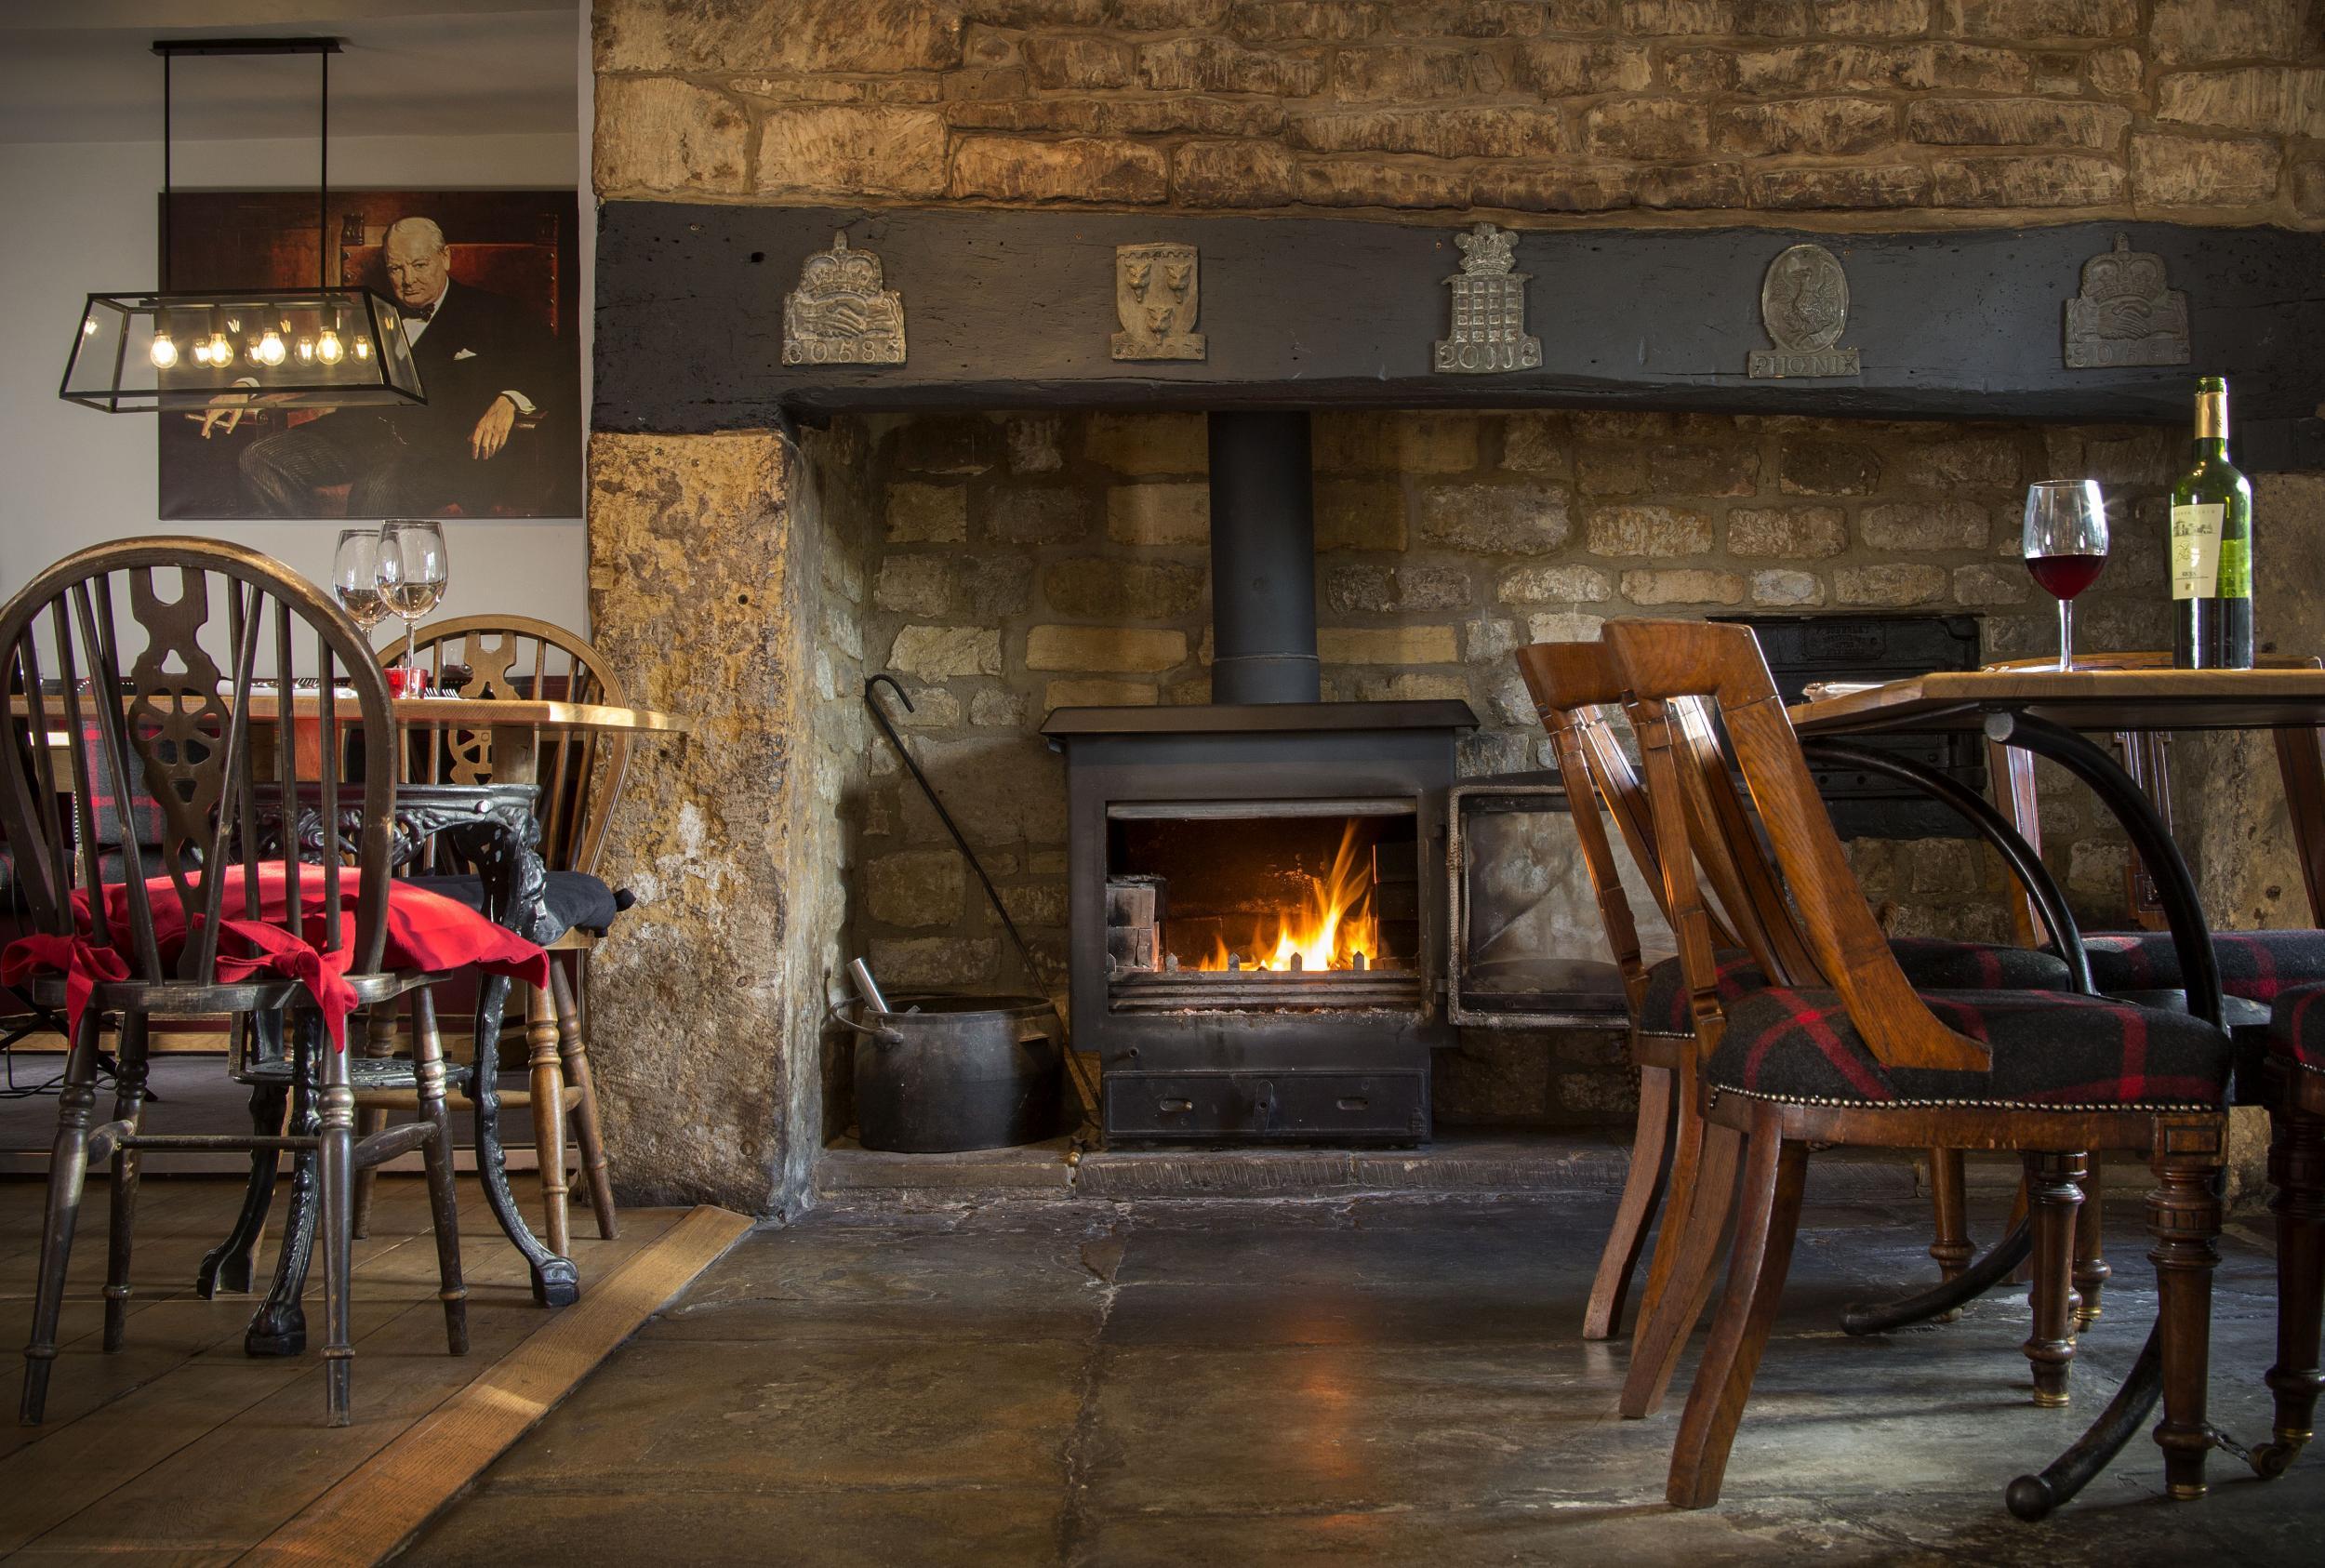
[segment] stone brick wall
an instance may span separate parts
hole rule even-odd
[[[2088,473],[2105,484],[2118,522],[2111,565],[2079,606],[2079,646],[2156,647],[2167,637],[2160,496],[2179,448],[2172,432],[2146,428],[2053,428],[1749,417],[1526,412],[1501,414],[1326,414],[1316,417],[1320,647],[1328,698],[1465,698],[1483,722],[1463,751],[1466,774],[1548,765],[1510,650],[1526,641],[1592,635],[1606,616],[1809,607],[1969,612],[1982,616],[1989,658],[2054,651],[2055,616],[2016,559],[2025,483],[2037,477]],[[1206,436],[1200,415],[1018,415],[843,423],[830,439],[862,443],[882,493],[867,556],[863,657],[907,684],[916,752],[1000,883],[1020,928],[1060,976],[1066,911],[1062,765],[1034,733],[1050,707],[1208,700]],[[910,781],[876,754],[855,850],[864,869],[853,932],[889,985],[986,986],[1013,976],[996,923]],[[1966,840],[1857,843],[1858,872],[1899,934],[1942,932],[2009,938],[2000,863]],[[1468,1102],[1475,1111],[1553,1120],[1619,1110],[1603,1041],[1471,1041]],[[2123,848],[2110,823],[2045,769],[2047,853],[2090,918],[2120,922]]]
[[[602,195],[764,203],[1082,204],[1136,208],[1491,213],[1633,224],[1775,213],[1787,223],[1986,223],[2128,216],[2231,223],[2325,224],[2325,41],[2309,0],[598,0],[595,181]]]

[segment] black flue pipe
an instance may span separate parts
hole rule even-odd
[[[1315,610],[1315,559],[1310,419],[1305,412],[1240,411],[1209,414],[1210,542],[1215,645],[1211,696],[1216,703],[1314,703],[1321,698]]]

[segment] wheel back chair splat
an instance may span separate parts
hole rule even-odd
[[[1677,1507],[1705,1507],[1714,1501],[1789,1265],[1811,1144],[2018,1150],[2032,1176],[2036,1254],[2034,1334],[2026,1346],[2040,1402],[2063,1401],[2074,1348],[2070,1326],[2073,1223],[2085,1150],[2131,1149],[2149,1159],[2158,1184],[2147,1203],[2159,1282],[2164,1415],[2156,1431],[2172,1496],[2199,1495],[2212,1435],[2205,1418],[2209,1315],[2232,1049],[2225,1034],[2202,1017],[2060,991],[1916,991],[1899,966],[1848,866],[1774,683],[1748,629],[1701,623],[1614,621],[1604,632],[1634,700],[1653,819],[1707,1081],[1707,1144],[1742,1145],[1744,1176],[1726,1288],[1680,1426],[1666,1495]],[[1697,855],[1760,867],[1775,897],[1744,924],[1795,926],[1814,963],[1811,977],[1777,972],[1774,986],[1725,995],[1694,880]],[[1682,800],[1722,785],[1739,766],[1766,848],[1751,822],[1691,821]],[[1687,698],[1708,699],[1727,741],[1674,706]],[[1693,1282],[1674,1278],[1674,1299]]]
[[[112,1224],[103,1346],[113,1351],[125,1336],[140,1152],[147,1149],[247,1149],[269,1165],[292,1149],[308,1213],[319,1204],[325,1279],[326,1419],[347,1424],[352,1383],[350,1224],[353,1173],[414,1149],[424,1151],[448,1349],[463,1354],[468,1339],[440,1044],[431,1025],[418,1043],[420,1122],[358,1140],[347,1054],[333,1042],[338,1009],[427,992],[428,971],[392,966],[390,843],[395,781],[384,766],[345,780],[338,761],[357,739],[372,758],[391,756],[396,735],[386,682],[352,620],[310,584],[254,551],[196,538],[158,538],[92,548],[49,567],[0,610],[0,657],[7,659],[11,743],[0,767],[0,805],[30,934],[10,946],[10,972],[33,971],[35,993],[73,1018],[52,1160],[20,1415],[29,1424],[43,1416],[75,1224],[88,1163],[110,1160]],[[163,1135],[144,1131],[151,1019],[198,1015],[288,1018],[300,1110],[288,1136]],[[357,841],[318,863],[260,858],[260,776],[295,777],[295,724],[275,724],[273,748],[257,744],[253,673],[263,652],[283,686],[308,671],[318,679],[319,790],[329,819],[359,804]],[[274,1316],[253,1324],[254,1339],[305,1336],[299,1296],[316,1228],[286,1225]],[[97,817],[108,801],[128,809],[150,800],[159,812],[158,857],[125,833],[118,882],[104,877]],[[117,1019],[119,1070],[113,1118],[92,1127],[98,1042],[108,1019]],[[58,729],[96,739],[70,749],[70,778],[60,777],[45,737]]]
[[[552,957],[551,988],[525,988],[530,1088],[503,1098],[530,1106],[541,1182],[547,1242],[551,1252],[565,1253],[568,1240],[566,1163],[568,1112],[585,1186],[600,1238],[615,1238],[618,1224],[580,1007],[587,962],[603,934],[556,915],[551,927],[533,934],[553,953],[570,953],[571,974]],[[446,665],[466,665],[471,676],[462,695],[479,698],[550,698],[575,703],[624,706],[625,692],[602,654],[578,635],[547,621],[508,614],[454,618],[429,627],[417,645],[399,640],[381,656],[386,663],[408,656],[439,681]],[[552,913],[593,907],[597,922],[626,905],[595,876],[609,820],[626,773],[631,739],[626,732],[558,732],[546,742],[535,736],[540,852],[551,881],[546,906]],[[481,785],[493,779],[490,734],[441,724],[414,730],[403,759],[418,780]],[[439,883],[425,871],[419,881],[468,897],[470,883]],[[359,1222],[368,1192],[358,1192]]]

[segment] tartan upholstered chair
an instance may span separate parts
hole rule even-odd
[[[2279,993],[2273,1003],[2267,1067],[2274,1134],[2268,1164],[2277,1220],[2278,1341],[2277,1358],[2265,1379],[2275,1398],[2274,1441],[2254,1455],[2255,1467],[2265,1477],[2282,1473],[2312,1436],[2315,1409],[2325,1380],[2319,1370],[2320,1320],[2325,1317],[2325,983],[2293,988]]]
[[[1624,697],[1621,678],[1604,644],[1538,644],[1518,650],[1518,662],[1553,743],[1577,835],[1632,1012],[1631,1050],[1641,1074],[1641,1101],[1628,1176],[1585,1313],[1584,1337],[1605,1338],[1614,1331],[1649,1228],[1667,1189],[1674,1214],[1690,1213],[1704,1154],[1704,1127],[1688,990],[1678,957],[1643,966],[1633,917],[1595,801],[1614,822],[1662,905],[1661,868],[1651,837],[1646,792],[1611,727],[1607,711]],[[1895,938],[1889,945],[1913,984],[1933,988],[2066,989],[2070,977],[2063,961],[2029,949],[1931,938]],[[1702,1302],[1658,1334],[1650,1331],[1681,1250],[1681,1227],[1667,1224],[1654,1254],[1641,1307],[1625,1409],[1635,1415],[1656,1409]],[[1723,995],[1767,985],[1764,966],[1714,910],[1752,905],[1746,870],[1717,855],[1699,863],[1712,887],[1704,913],[1714,945]],[[1970,1260],[1960,1150],[1933,1149],[1935,1235],[1930,1251],[1948,1279]],[[1799,972],[1813,962],[1788,926],[1765,932],[1775,963]],[[1739,810],[1723,785],[1707,793],[1693,809],[1734,817]],[[1723,1191],[1734,1173],[1726,1169],[1713,1182]]]
[[[1634,699],[1654,828],[1702,1060],[1708,1142],[1740,1149],[1743,1174],[1727,1285],[1677,1434],[1666,1496],[1680,1508],[1714,1503],[1788,1269],[1812,1144],[2018,1150],[2030,1171],[2035,1227],[2034,1335],[2026,1345],[2039,1403],[2064,1402],[2074,1345],[2069,1324],[2074,1219],[2084,1150],[2131,1150],[2148,1158],[2158,1183],[2147,1202],[2159,1284],[2164,1415],[2156,1431],[2172,1496],[2199,1496],[2212,1438],[2205,1413],[2210,1299],[2233,1049],[2225,1032],[2199,1017],[2063,991],[1915,991],[1900,968],[1847,864],[1756,641],[1746,627],[1636,620],[1609,622],[1604,634]],[[1794,924],[1813,965],[1754,990],[1723,989],[1689,848],[1758,867],[1771,899],[1731,914],[1744,926]],[[1690,820],[1687,781],[1724,780],[1739,766],[1756,821]],[[1706,699],[1720,729],[1674,722],[1681,698]]]
[[[326,595],[268,558],[240,547],[193,538],[157,538],[95,547],[51,565],[0,610],[0,658],[7,660],[10,743],[0,756],[0,822],[14,851],[25,927],[0,956],[0,975],[67,1012],[71,1031],[48,1187],[20,1417],[40,1421],[54,1363],[70,1253],[88,1164],[110,1161],[112,1226],[103,1345],[117,1349],[126,1332],[140,1151],[152,1148],[296,1151],[299,1187],[319,1204],[325,1282],[326,1418],[338,1426],[351,1418],[350,1211],[354,1171],[416,1148],[426,1154],[448,1348],[466,1350],[466,1320],[438,1043],[421,1040],[422,1119],[414,1127],[359,1141],[354,1133],[349,1060],[339,1043],[349,1012],[426,987],[447,957],[517,956],[528,945],[443,901],[392,895],[389,856],[395,782],[385,768],[356,781],[339,775],[344,741],[359,736],[378,757],[392,753],[395,728],[385,681],[353,622]],[[154,1016],[286,1017],[312,1120],[286,1137],[157,1134],[146,1131],[147,1043]],[[295,777],[303,737],[313,739],[324,822],[354,811],[353,841],[317,865],[259,857],[261,775]],[[262,656],[284,688],[302,671],[318,678],[312,723],[273,722],[279,694],[254,675]],[[113,1019],[121,1061],[112,1118],[92,1126],[98,1043]],[[126,822],[146,817],[158,849],[149,858],[140,828],[106,844],[99,816],[109,800]],[[86,730],[97,744],[70,748],[70,777],[60,777],[46,737]],[[310,1232],[282,1249],[302,1281]]]

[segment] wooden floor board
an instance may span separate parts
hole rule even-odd
[[[473,1181],[462,1181],[459,1216],[470,1298],[471,1354],[446,1354],[425,1185],[413,1177],[382,1180],[369,1238],[356,1244],[354,1425],[335,1430],[323,1425],[320,1269],[308,1282],[310,1352],[296,1359],[251,1359],[240,1348],[256,1295],[201,1301],[192,1290],[200,1257],[226,1232],[243,1190],[239,1179],[150,1178],[140,1197],[127,1342],[118,1353],[100,1349],[107,1209],[102,1183],[92,1183],[74,1251],[46,1422],[40,1428],[0,1427],[0,1555],[12,1563],[105,1557],[110,1562],[231,1562],[260,1547],[267,1561],[368,1561],[393,1548],[746,1228],[743,1217],[711,1209],[625,1211],[619,1239],[604,1242],[583,1216],[572,1248],[585,1284],[581,1303],[555,1313],[533,1306],[524,1260],[502,1238]],[[42,1194],[39,1183],[0,1180],[0,1319],[29,1320]],[[274,1260],[272,1232],[258,1254],[261,1291]],[[520,1184],[519,1199],[530,1212],[538,1197]]]

